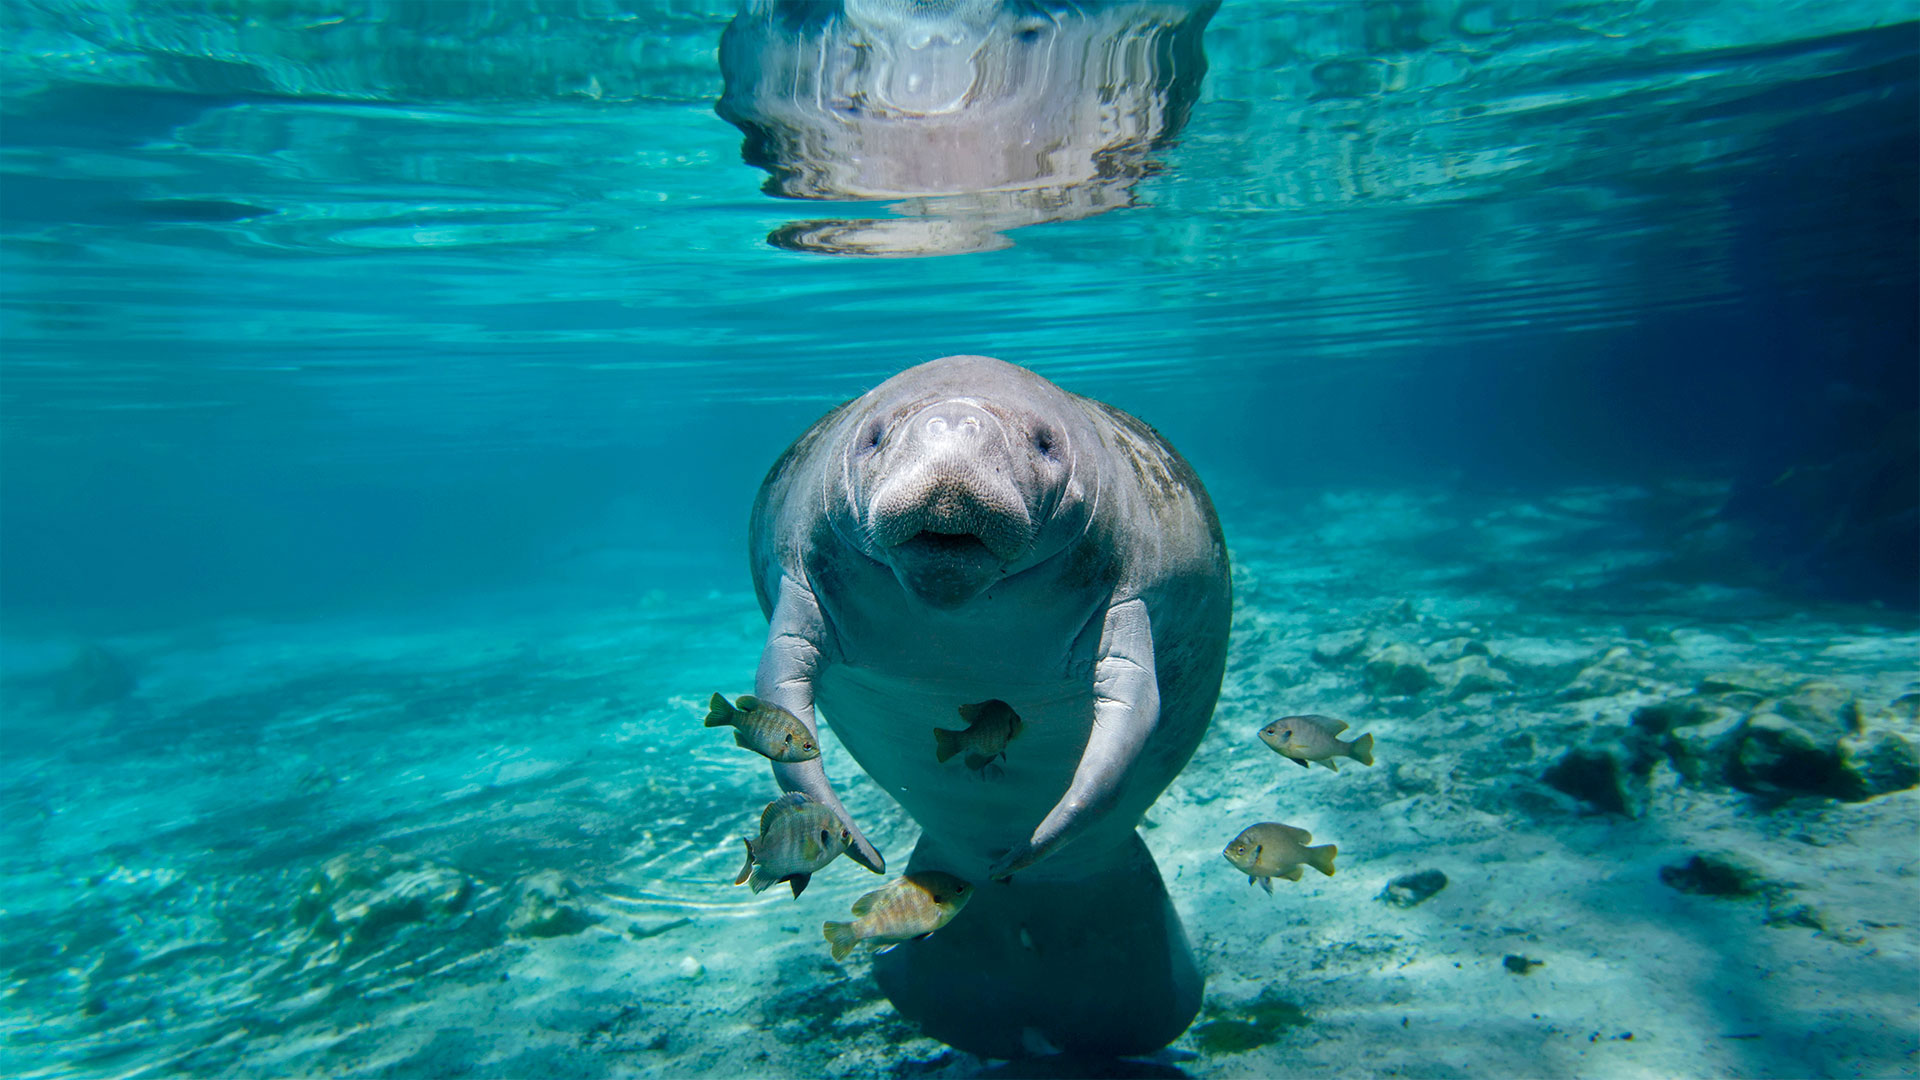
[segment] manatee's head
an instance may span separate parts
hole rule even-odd
[[[1087,528],[1095,471],[1077,464],[1077,452],[1092,447],[1096,438],[1080,400],[1027,370],[986,357],[957,355],[903,371],[853,403],[840,428],[844,458],[834,524],[846,543],[889,567],[904,590],[931,606],[950,610],[968,603],[1001,579],[1031,567],[1060,552]]]

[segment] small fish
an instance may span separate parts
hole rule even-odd
[[[1310,762],[1317,762],[1334,771],[1338,771],[1337,758],[1348,757],[1368,766],[1373,765],[1373,738],[1370,733],[1351,741],[1343,741],[1335,737],[1348,726],[1344,721],[1320,715],[1287,716],[1269,724],[1259,732],[1260,739],[1277,752],[1306,768]]]
[[[903,942],[928,936],[947,924],[963,908],[972,895],[972,886],[943,871],[921,871],[908,874],[860,897],[852,904],[853,922],[824,922],[823,935],[830,944],[834,960],[843,960],[862,944],[882,953]]]
[[[1325,875],[1333,876],[1337,845],[1307,846],[1313,838],[1308,831],[1277,823],[1260,823],[1247,828],[1224,849],[1223,855],[1232,865],[1249,876],[1249,884],[1257,883],[1270,895],[1274,894],[1271,879],[1276,876],[1295,881],[1301,880],[1303,865],[1311,866]]]
[[[981,703],[959,705],[958,710],[961,719],[969,725],[965,730],[934,729],[936,760],[943,763],[966,751],[965,765],[972,770],[980,773],[995,759],[1004,759],[1007,744],[1018,735],[1022,725],[1020,717],[1006,702],[993,699]]]
[[[796,763],[818,758],[820,754],[814,737],[796,716],[781,707],[761,702],[753,696],[740,696],[732,706],[720,693],[714,693],[705,727],[734,726],[736,744],[780,763]]]
[[[758,840],[746,839],[747,858],[734,884],[747,883],[755,894],[778,882],[789,883],[794,897],[800,897],[813,875],[847,850],[851,842],[850,831],[830,809],[803,793],[791,792],[768,804],[762,813]]]

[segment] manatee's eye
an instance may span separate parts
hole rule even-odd
[[[885,430],[885,426],[883,420],[875,419],[868,424],[857,444],[862,453],[870,453],[878,447],[882,440]]]
[[[1033,443],[1037,452],[1049,458],[1053,457],[1057,443],[1057,437],[1051,428],[1043,426],[1035,429],[1033,436]]]

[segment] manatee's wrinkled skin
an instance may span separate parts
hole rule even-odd
[[[755,692],[814,726],[817,704],[853,758],[920,823],[924,834],[908,868],[947,870],[979,886],[968,910],[938,934],[878,958],[875,969],[894,1004],[934,1036],[975,1053],[1006,1058],[1045,1044],[1086,1053],[1146,1053],[1178,1036],[1198,1009],[1201,979],[1136,823],[1197,747],[1219,693],[1232,604],[1226,551],[1210,501],[1188,465],[1145,423],[996,359],[961,356],[913,367],[827,415],[799,438],[768,474],[752,512],[751,557],[756,589],[771,622]],[[960,704],[1004,700],[1023,720],[993,783],[980,782],[957,761],[937,762],[931,729],[954,724]],[[805,791],[847,818],[819,760],[773,767],[782,788]],[[884,862],[851,820],[854,858],[877,870]]]
[[[753,3],[730,23],[719,50],[726,87],[717,112],[744,132],[744,160],[769,171],[768,193],[804,199],[902,199],[896,219],[801,222],[779,230],[768,240],[782,247],[847,254],[890,255],[948,254],[1006,246],[1001,231],[1040,222],[1076,219],[1132,204],[1132,185],[1151,168],[1149,154],[1181,129],[1207,70],[1201,35],[1219,0],[1164,0],[1092,5],[1013,0],[844,0],[840,2]]]

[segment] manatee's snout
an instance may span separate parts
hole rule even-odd
[[[873,492],[867,522],[868,532],[907,590],[938,606],[952,606],[979,594],[998,577],[1003,567],[1021,557],[1032,544],[1033,524],[1025,500],[1013,477],[1012,447],[1003,423],[976,402],[957,398],[928,406],[907,420],[884,464],[884,479]]]

